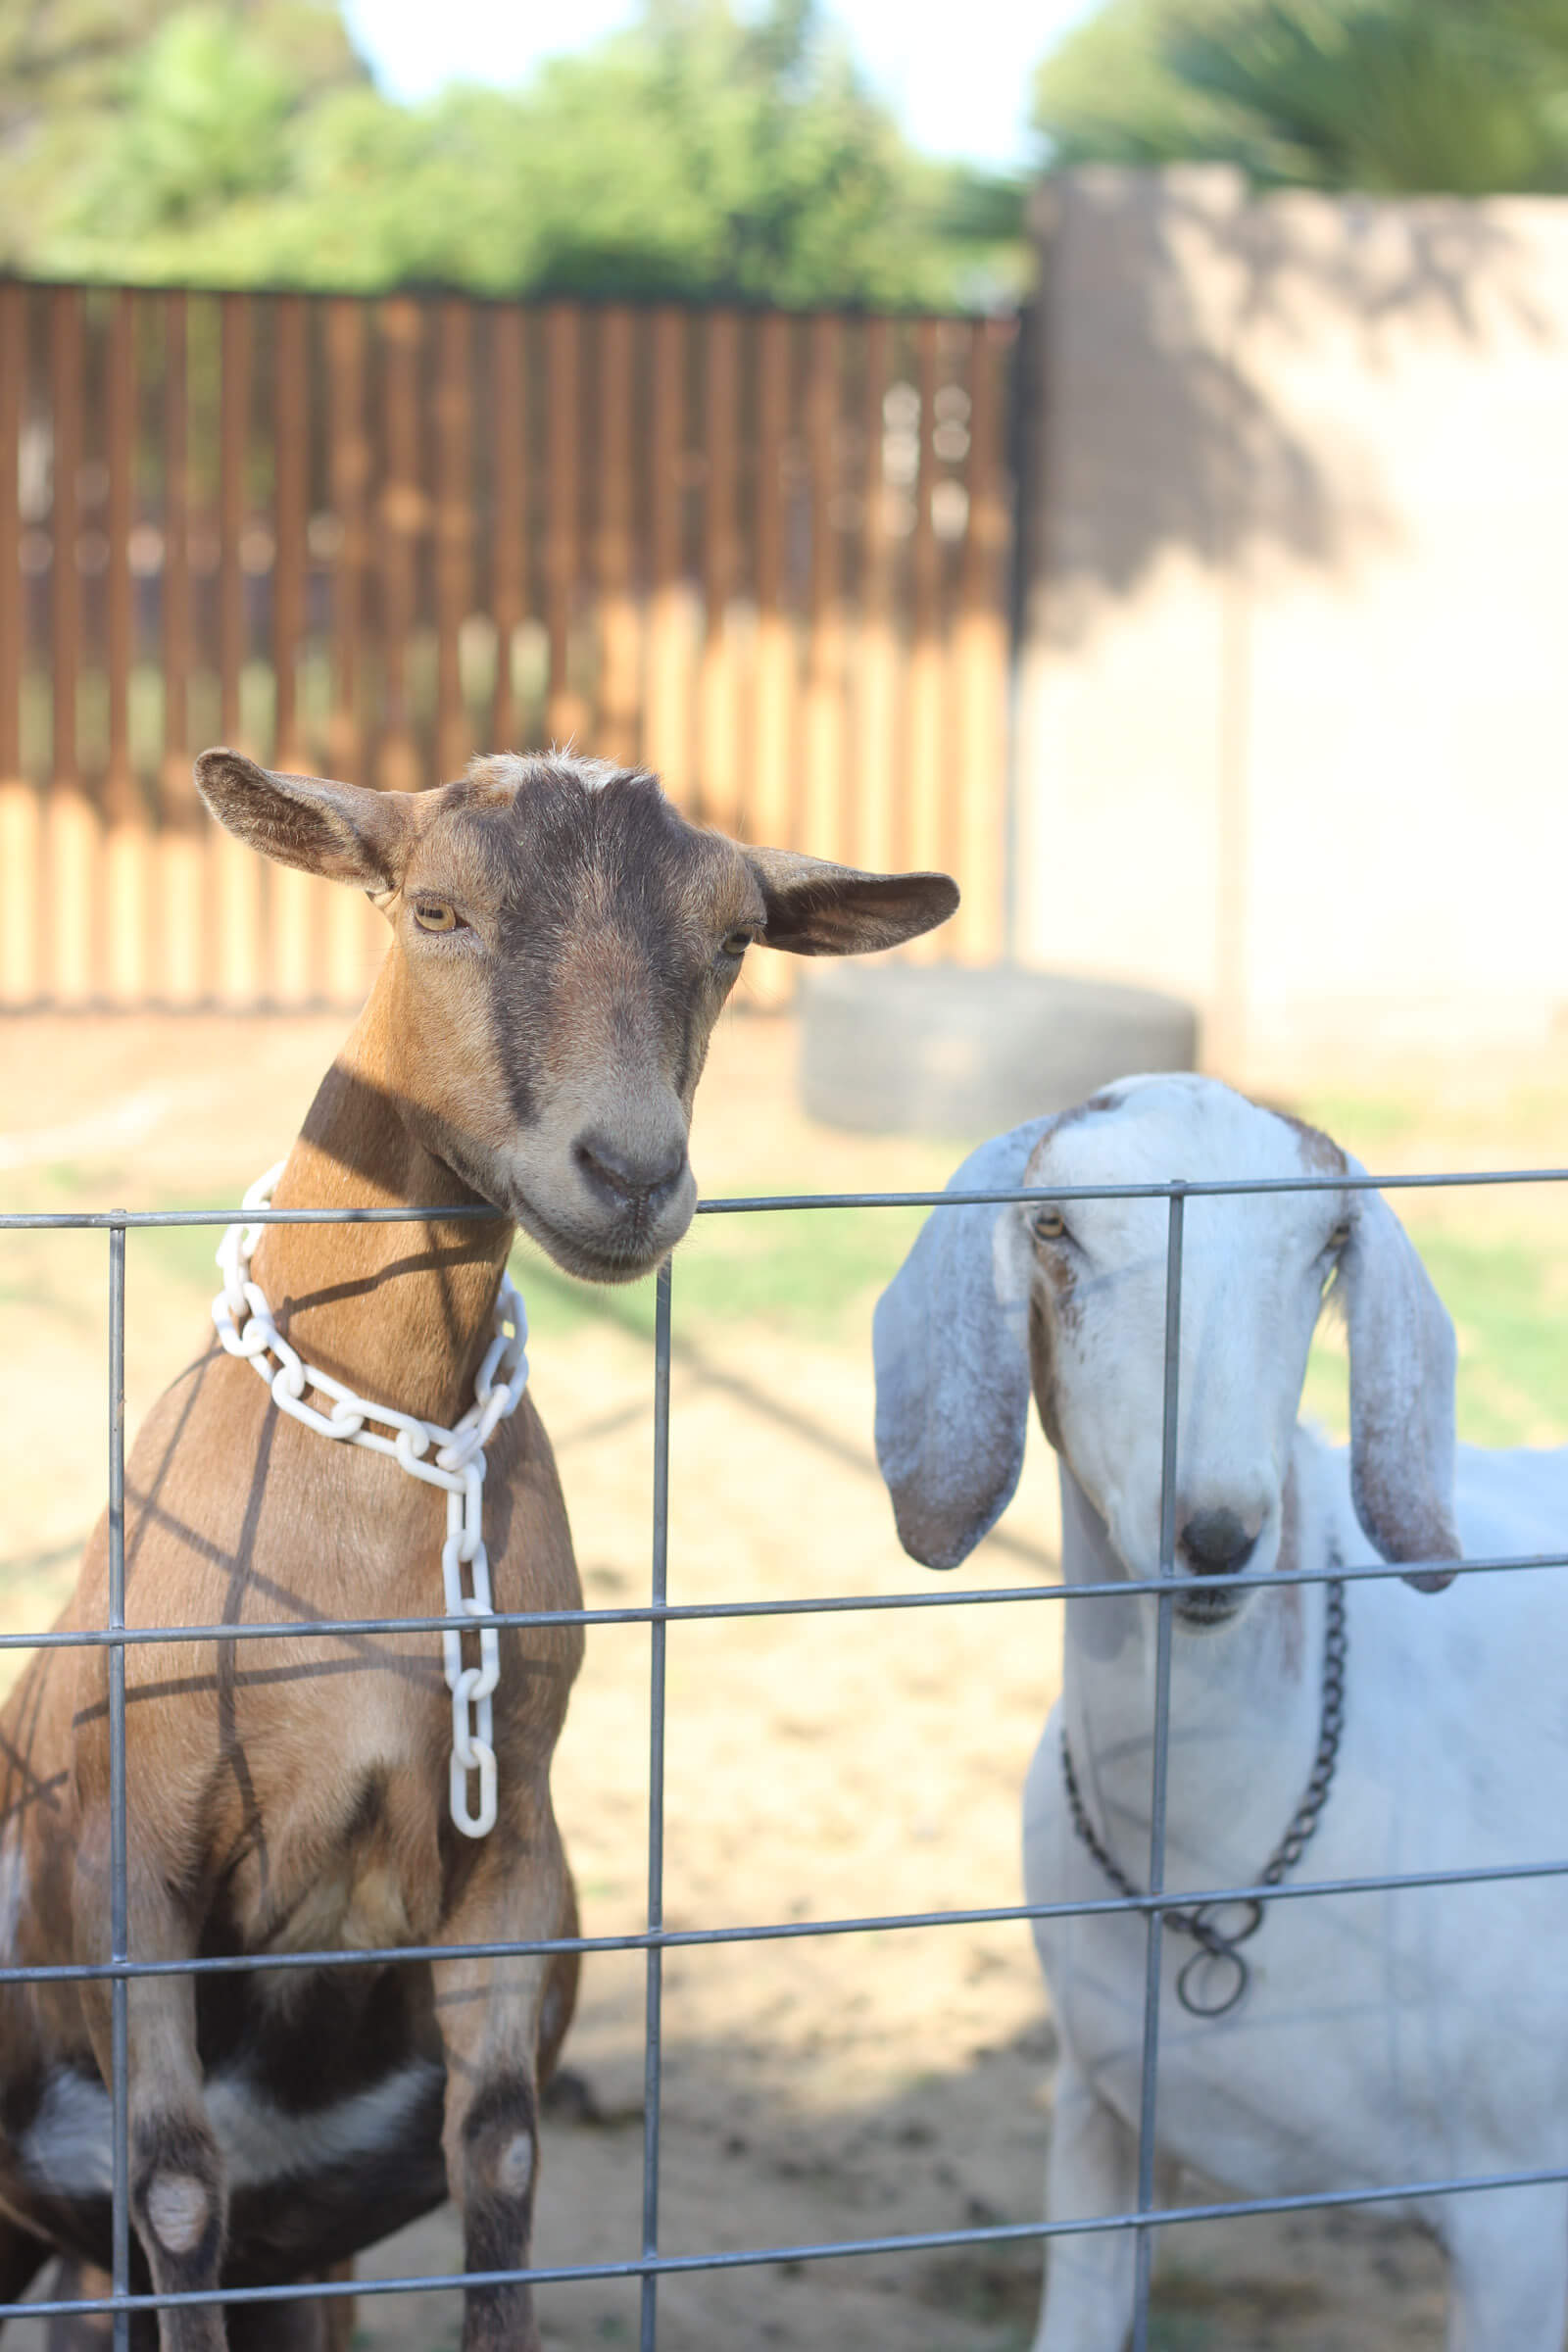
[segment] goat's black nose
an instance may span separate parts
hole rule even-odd
[[[573,1147],[573,1157],[589,1185],[608,1205],[654,1215],[666,1204],[682,1178],[687,1163],[684,1141],[662,1152],[642,1153],[595,1132],[578,1137]]]
[[[1199,1511],[1181,1529],[1181,1545],[1194,1571],[1200,1576],[1216,1576],[1240,1572],[1255,1546],[1256,1534],[1250,1534],[1241,1517],[1227,1508]]]

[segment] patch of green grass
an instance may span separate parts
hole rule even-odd
[[[698,1218],[674,1257],[672,1306],[675,1322],[717,1324],[759,1319],[776,1322],[798,1336],[829,1341],[841,1334],[852,1312],[894,1275],[920,1225],[922,1210],[891,1208],[762,1212]],[[513,1258],[513,1273],[525,1298],[531,1329],[545,1337],[599,1320],[640,1337],[652,1337],[655,1321],[655,1278],[610,1289],[575,1283],[529,1245],[521,1245]]]
[[[1164,2311],[1152,2305],[1149,2322],[1148,2340],[1152,2352],[1206,2352],[1214,2340],[1211,2324],[1191,2313]]]
[[[133,1260],[139,1260],[143,1278],[150,1274],[160,1281],[189,1289],[204,1299],[211,1298],[220,1285],[215,1258],[221,1229],[209,1226],[146,1228],[128,1237],[127,1263],[131,1268],[130,1280],[136,1278]],[[159,1207],[172,1207],[187,1203],[160,1200]],[[206,1200],[188,1205],[213,1205]]]
[[[1568,1251],[1520,1240],[1474,1242],[1440,1231],[1417,1237],[1422,1258],[1454,1322],[1459,1340],[1457,1417],[1460,1440],[1485,1446],[1568,1444],[1568,1352],[1562,1330],[1568,1315]],[[1320,1332],[1309,1360],[1302,1401],[1303,1415],[1343,1441],[1348,1432],[1348,1366],[1342,1330],[1331,1326]]]
[[[673,1304],[677,1325],[773,1321],[796,1336],[831,1342],[843,1333],[851,1316],[895,1274],[923,1219],[919,1208],[769,1211],[698,1217],[674,1256]],[[655,1277],[622,1286],[589,1285],[564,1274],[534,1245],[519,1239],[511,1267],[525,1299],[531,1330],[543,1339],[599,1324],[651,1340],[655,1325]],[[175,1285],[203,1301],[217,1289],[218,1227],[149,1227],[130,1237],[130,1278]],[[205,1195],[200,1200],[160,1197],[157,1207],[215,1205]],[[90,1191],[95,1201],[105,1196],[95,1178]]]
[[[1422,1256],[1455,1323],[1460,1338],[1459,1417],[1461,1438],[1488,1446],[1568,1442],[1568,1350],[1562,1329],[1568,1310],[1568,1254],[1517,1241],[1487,1246],[1437,1232],[1421,1240]]]
[[[1364,1158],[1367,1152],[1399,1142],[1417,1130],[1423,1116],[1419,1105],[1411,1099],[1334,1092],[1308,1095],[1299,1105],[1299,1115]]]

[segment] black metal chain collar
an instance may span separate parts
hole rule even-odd
[[[1178,1997],[1191,2015],[1209,2018],[1224,2015],[1240,2002],[1250,1983],[1250,1967],[1238,1947],[1254,1936],[1263,1922],[1264,1906],[1256,1897],[1234,1903],[1201,1903],[1191,1908],[1161,1907],[1165,1926],[1194,1939],[1200,1947],[1184,1964],[1175,1981]],[[1334,1774],[1344,1718],[1347,1637],[1344,1582],[1337,1579],[1327,1582],[1319,1741],[1304,1794],[1257,1883],[1275,1886],[1296,1864],[1316,1830]],[[1084,1807],[1064,1728],[1061,1744],[1062,1767],[1070,1817],[1074,1830],[1112,1886],[1124,1896],[1141,1898],[1144,1892],[1126,1876],[1095,1832]],[[1228,1930],[1219,1917],[1228,1910],[1241,1913],[1240,1925]]]

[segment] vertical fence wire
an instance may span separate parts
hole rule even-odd
[[[667,1595],[668,1459],[672,1260],[666,1256],[657,1276],[653,1508],[652,1617],[650,1628],[650,1745],[647,1923],[650,1936],[657,1936],[663,1927],[663,1808],[665,1660],[666,1625],[662,1614]],[[645,2105],[642,2253],[646,2259],[658,2254],[658,2229],[662,2066],[662,1945],[651,1942],[646,1955]],[[641,2283],[640,2352],[655,2352],[657,2340],[657,2276],[645,2270]]]
[[[111,1634],[124,1630],[124,1312],[126,1227],[120,1221],[110,1228],[109,1352],[109,1553],[108,1627]],[[128,1981],[118,1974],[111,1984],[112,2288],[117,2298],[129,2292],[128,2068]],[[128,1902],[124,1643],[111,1642],[108,1660],[111,1802],[111,1960],[119,1964],[128,1959]],[[130,2314],[122,2305],[113,2316],[114,2352],[129,2352]]]
[[[1161,1486],[1158,1573],[1169,1585],[1174,1581],[1181,1289],[1185,1208],[1184,1189],[1178,1184],[1172,1188],[1168,1207],[1163,1381]],[[1147,1919],[1147,1950],[1141,2079],[1137,2211],[1146,2216],[1153,2210],[1159,2018],[1163,1916],[1152,1908]],[[1163,1891],[1168,1763],[1173,1589],[1157,1594],[1149,1892],[1157,1895]],[[1152,2229],[1145,2224],[1137,2230],[1133,2352],[1147,2352],[1152,2247]]]
[[[1379,2203],[1437,2193],[1562,2180],[1563,2169],[1237,2200],[1205,2208],[1155,2209],[1153,2187],[1177,1527],[1182,1274],[1186,1200],[1196,1193],[1324,1189],[1310,1178],[1291,1186],[1247,1182],[1108,1188],[1168,1200],[1158,1577],[1133,1588],[1154,1598],[1156,1606],[1149,1892],[1125,1898],[1148,1922],[1136,2209],[1079,2223],[1004,2224],[888,2237],[670,2257],[659,2254],[662,1951],[672,1941],[741,1942],[773,1929],[666,1932],[663,1897],[666,1637],[669,1619],[790,1613],[801,1607],[939,1605],[1036,1596],[1031,1590],[749,1604],[703,1602],[669,1610],[667,1574],[671,1348],[671,1266],[667,1259],[657,1279],[651,1601],[648,1609],[567,1612],[572,1618],[646,1619],[650,1628],[650,1682],[647,1934],[573,1941],[573,1949],[644,1948],[646,1963],[644,2166],[641,2251],[635,2260],[559,2266],[529,2274],[542,2278],[639,2278],[642,2352],[656,2352],[658,2277],[663,2272],[715,2271],[747,2264],[1057,2235],[1083,2229],[1135,2231],[1134,2352],[1148,2352],[1153,2230],[1158,2222]],[[110,1926],[108,1965],[6,1968],[5,1978],[109,1976],[111,2005],[112,2298],[36,2306],[40,2313],[110,2310],[116,2352],[128,2352],[130,2275],[128,1989],[130,1975],[166,1973],[159,1964],[133,1964],[129,1951],[125,1649],[150,1635],[125,1625],[124,1356],[126,1234],[130,1225],[220,1223],[217,1211],[0,1214],[0,1226],[106,1226],[109,1233],[109,1478],[107,1624],[42,1637],[49,1645],[102,1642],[107,1650],[110,1785]],[[820,1196],[703,1202],[709,1212],[808,1206],[961,1205],[963,1195]],[[1468,1882],[1517,1875],[1506,1869],[1416,1873],[1254,1892],[1310,1894]],[[938,1910],[899,1919],[805,1922],[787,1932],[814,1936],[881,1926],[954,1924],[975,1915]],[[1568,1182],[1568,1169],[1394,1179],[1405,1185]],[[399,2293],[449,2281],[421,2272],[406,2278],[361,2282],[360,2291]],[[1088,1903],[1012,1907],[1006,1917],[1118,1908],[1114,1896]],[[1555,1555],[1464,1563],[1468,1570],[1568,1566]],[[287,2299],[297,2287],[271,2285],[234,2289],[237,2301]],[[1568,1875],[1568,1859],[1529,1865],[1529,1875]],[[299,1965],[334,1965],[342,1953],[293,1954]],[[348,1208],[306,1218],[328,1225],[368,1213]],[[1337,1570],[1357,1578],[1401,1573],[1382,1565]],[[357,1630],[325,1621],[293,1628],[298,1634]],[[414,1947],[354,1958],[433,1958]],[[193,1975],[229,1964],[207,1958],[189,1963]],[[241,1970],[269,1966],[265,1954],[240,1959]],[[206,1640],[213,1629],[188,1628],[183,1638]],[[37,1639],[7,1634],[0,1647]],[[178,1629],[159,1629],[157,1639],[181,1638]],[[1236,1899],[1214,1888],[1207,1899]]]

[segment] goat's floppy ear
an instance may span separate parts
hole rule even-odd
[[[1403,1227],[1378,1193],[1368,1190],[1352,1195],[1351,1237],[1343,1264],[1350,1361],[1351,1484],[1353,1503],[1362,1530],[1388,1562],[1457,1560],[1462,1553],[1453,1514],[1456,1347],[1451,1321]],[[1422,1592],[1442,1591],[1454,1572],[1429,1569],[1406,1580]],[[1366,1173],[1353,1159],[1351,1172]]]
[[[898,1275],[877,1303],[873,1324],[877,1458],[892,1497],[899,1535],[907,1553],[931,1568],[957,1566],[1000,1517],[1016,1489],[1024,1454],[1029,1396],[1026,1277],[1014,1270],[1006,1245],[1012,1212],[1002,1206],[934,1207]],[[992,1140],[969,1156],[951,1179],[947,1191],[1002,1190],[1019,1185],[1031,1153],[1053,1120],[1043,1117]]]
[[[959,902],[958,886],[946,874],[926,872],[878,876],[794,853],[765,848],[747,848],[743,853],[763,896],[766,914],[761,944],[803,956],[840,956],[890,948],[929,931],[952,916]]]
[[[396,888],[412,837],[413,796],[326,780],[270,772],[232,749],[215,748],[201,754],[195,763],[196,784],[209,809],[226,829],[249,846],[279,862],[361,887],[375,897]]]

